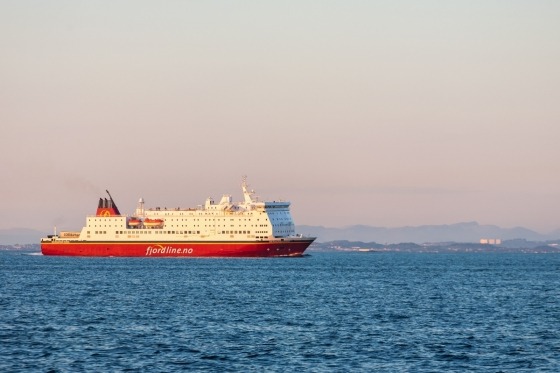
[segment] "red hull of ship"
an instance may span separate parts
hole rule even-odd
[[[155,243],[149,242],[41,242],[41,250],[43,255],[66,256],[122,257],[267,257],[290,256],[301,256],[313,240],[297,240],[299,241],[263,242],[161,242]]]

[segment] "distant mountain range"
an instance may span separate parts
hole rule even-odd
[[[28,244],[39,243],[41,238],[47,236],[47,233],[36,230],[23,228],[14,228],[12,229],[0,229],[0,245],[14,245],[18,244],[23,245]]]
[[[362,225],[356,225],[339,228],[334,228],[319,226],[300,225],[296,227],[296,232],[317,237],[317,242],[326,242],[342,240],[370,242],[393,244],[410,242],[418,244],[434,242],[454,242],[477,243],[482,239],[490,239],[511,240],[522,239],[532,241],[547,241],[560,239],[560,229],[548,234],[542,234],[522,227],[504,228],[492,225],[481,225],[476,222],[466,222],[448,225],[438,225],[412,226],[393,228],[377,227]],[[0,245],[30,244],[39,242],[41,237],[45,237],[48,233],[30,229],[16,228],[14,229],[0,229]]]
[[[503,228],[492,225],[481,225],[476,222],[467,222],[448,225],[431,225],[390,228],[356,225],[339,228],[329,228],[321,226],[311,226],[305,225],[297,226],[297,231],[306,235],[316,236],[318,242],[326,242],[342,240],[384,243],[392,244],[409,242],[418,244],[434,242],[455,242],[478,243],[482,239],[492,239],[509,240],[522,239],[532,241],[544,241],[560,239],[560,229],[548,234],[542,234],[523,227]]]

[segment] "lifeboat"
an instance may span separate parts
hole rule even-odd
[[[142,222],[141,221],[140,219],[133,217],[128,220],[128,225],[131,227],[136,227],[140,226]]]
[[[155,228],[163,226],[164,221],[161,219],[151,219],[147,218],[143,220],[144,227],[149,228]]]

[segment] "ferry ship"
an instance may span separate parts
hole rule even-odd
[[[290,201],[260,201],[253,190],[249,190],[246,179],[243,177],[242,188],[244,200],[240,202],[233,202],[231,195],[223,195],[218,204],[211,198],[206,199],[205,204],[194,208],[144,208],[144,200],[140,198],[134,214],[124,215],[120,213],[110,193],[106,191],[109,198],[100,198],[95,216],[86,217],[86,225],[78,232],[62,231],[41,239],[41,250],[44,255],[75,256],[154,257],[284,257],[301,256],[315,238],[296,234],[290,211]]]

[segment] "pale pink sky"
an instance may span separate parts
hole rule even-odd
[[[55,224],[61,229],[79,229],[108,188],[122,211],[130,214],[141,195],[149,206],[190,207],[226,192],[241,200],[239,185],[243,174],[262,197],[290,199],[296,224],[335,226],[362,224],[387,227],[476,221],[505,227],[524,226],[544,233],[560,227],[560,1],[523,1],[231,1],[16,1],[0,1],[0,168],[2,172],[0,229],[22,227],[51,231]]]

